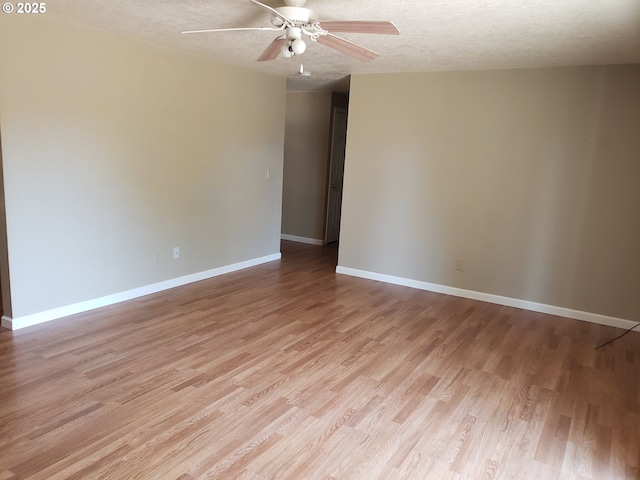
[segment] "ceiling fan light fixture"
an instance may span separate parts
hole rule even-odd
[[[292,40],[301,39],[302,37],[302,29],[294,26],[295,27],[290,27],[286,29],[287,37],[288,38]]]
[[[281,49],[281,53],[284,58],[289,58],[293,57],[294,53],[291,48],[291,47],[288,43],[284,45],[283,45]]]
[[[303,54],[306,50],[306,43],[301,39],[297,39],[293,41],[291,45],[291,49],[294,53],[298,55]]]

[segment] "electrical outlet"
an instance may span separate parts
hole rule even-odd
[[[178,247],[174,247],[173,250],[173,259],[179,259],[180,257],[180,248]]]
[[[455,267],[456,271],[463,272],[464,272],[464,264],[462,259],[457,259],[456,261],[456,265]]]
[[[270,179],[271,178],[271,174],[270,169],[267,169],[266,172],[266,179]]]
[[[155,255],[155,262],[156,264],[160,263],[160,255],[161,254],[157,253]]]

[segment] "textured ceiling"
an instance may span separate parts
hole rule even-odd
[[[46,6],[50,15],[168,47],[191,52],[231,64],[288,77],[288,90],[307,90],[336,88],[351,73],[407,72],[629,63],[640,63],[640,0],[308,0],[306,7],[315,11],[322,21],[353,20],[391,20],[399,27],[400,37],[360,34],[339,34],[343,37],[380,53],[380,57],[372,62],[361,63],[316,42],[309,42],[305,53],[292,59],[279,58],[270,62],[256,62],[257,58],[278,33],[267,31],[208,33],[193,35],[180,35],[181,30],[253,26],[270,26],[269,15],[248,0],[56,0]],[[297,75],[301,62],[312,75],[308,78]],[[271,7],[282,6],[281,0],[264,0]]]

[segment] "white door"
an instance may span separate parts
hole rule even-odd
[[[347,125],[347,110],[339,108],[334,108],[333,120],[331,136],[331,145],[327,207],[326,242],[329,243],[338,241],[339,237],[343,183]]]

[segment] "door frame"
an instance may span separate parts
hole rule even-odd
[[[337,113],[344,114],[346,119],[345,126],[345,153],[343,153],[343,158],[346,153],[346,139],[348,119],[348,111],[346,108],[334,106],[331,113],[330,139],[328,168],[327,173],[325,216],[324,244],[328,244],[328,238],[330,219],[331,207],[330,209],[332,183],[331,181],[332,175],[336,167],[336,163],[337,159],[334,155],[334,145],[336,133],[335,129],[336,127],[335,117]],[[344,181],[344,158],[342,164],[342,177]],[[340,199],[342,199],[344,182],[340,190]],[[338,229],[338,237],[337,241],[339,242],[340,229]],[[342,201],[340,201],[340,208],[341,210]]]

